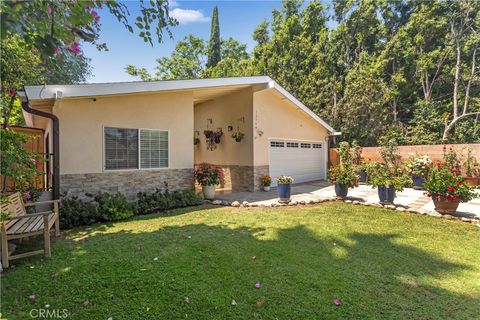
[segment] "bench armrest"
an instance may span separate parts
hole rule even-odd
[[[26,207],[27,207],[46,204],[53,203],[51,204],[55,203],[59,203],[61,201],[59,200],[48,200],[46,201],[42,201],[31,203],[27,203],[23,205]]]
[[[51,211],[47,211],[43,212],[35,213],[22,215],[11,217],[10,216],[7,220],[6,218],[5,221],[20,220],[18,219],[29,218],[39,216],[48,216],[54,213]]]

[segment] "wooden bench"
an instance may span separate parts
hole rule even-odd
[[[47,257],[51,257],[50,240],[50,229],[55,225],[55,234],[58,238],[60,234],[59,221],[59,200],[53,200],[24,204],[21,196],[18,192],[9,196],[11,203],[2,204],[1,208],[2,212],[7,212],[10,214],[8,218],[1,222],[1,230],[2,266],[5,268],[9,267],[9,261],[34,255],[43,254]],[[44,234],[44,249],[9,256],[8,247],[8,241],[14,239],[25,238]],[[26,207],[35,206],[46,204],[53,204],[53,210],[37,213],[27,214]]]

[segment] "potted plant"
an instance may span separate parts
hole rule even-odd
[[[401,192],[407,186],[411,184],[410,176],[403,171],[402,168],[395,168],[384,163],[376,162],[372,162],[367,166],[368,184],[373,187],[377,187],[379,199],[381,204],[393,204],[397,191]]]
[[[291,184],[292,184],[294,180],[292,177],[288,176],[282,176],[284,175],[277,177],[277,190],[279,197],[279,202],[286,203],[290,202],[291,200]]]
[[[414,189],[419,190],[424,190],[424,181],[428,174],[431,165],[431,161],[429,157],[425,155],[421,156],[416,156],[412,155],[406,160],[405,167],[407,171],[411,176]]]
[[[411,185],[411,180],[405,169],[403,167],[401,161],[401,157],[398,152],[398,148],[394,141],[390,140],[387,144],[382,147],[381,151],[381,155],[385,163],[374,162],[370,163],[367,168],[368,184],[373,187],[377,187],[380,203],[385,205],[389,204],[393,204],[397,191],[402,191],[407,186]]]
[[[357,166],[360,161],[361,148],[354,141],[351,147],[348,142],[344,141],[339,144],[339,149],[340,163],[329,169],[328,176],[329,181],[335,185],[335,192],[337,197],[344,198],[348,195],[348,188],[358,186],[358,171]]]
[[[463,178],[464,181],[471,186],[475,186],[480,185],[480,166],[477,160],[472,154],[472,152],[471,148],[468,148],[467,153],[467,155],[464,162],[463,161],[463,166],[465,169],[465,175]]]
[[[263,190],[266,191],[270,191],[271,179],[272,178],[268,175],[264,175],[262,178],[262,182]]]
[[[224,173],[223,169],[208,163],[202,163],[195,167],[194,174],[196,182],[200,184],[202,188],[203,195],[205,199],[214,199],[215,195],[215,186],[219,184],[224,183]]]
[[[460,202],[467,202],[479,195],[474,192],[473,187],[463,181],[458,169],[449,167],[446,163],[437,162],[432,168],[428,178],[425,180],[425,189],[432,198],[436,211],[443,214],[455,214]]]
[[[217,129],[217,130],[213,135],[213,139],[216,144],[219,144],[221,142],[221,138],[223,134],[223,131],[221,129]]]
[[[198,145],[200,143],[200,139],[196,137],[194,137],[193,142],[194,145]]]
[[[236,142],[241,142],[242,140],[245,136],[245,134],[239,131],[232,133],[232,138],[234,138]]]
[[[359,184],[366,184],[368,176],[367,175],[367,168],[368,164],[362,160],[361,159],[360,165],[359,163],[356,167],[356,169],[358,176],[358,180]]]
[[[348,193],[348,189],[358,186],[358,175],[356,170],[354,170],[349,166],[346,167],[341,165],[336,165],[329,169],[328,174],[328,179],[330,183],[334,184],[336,196],[340,198],[346,198]]]

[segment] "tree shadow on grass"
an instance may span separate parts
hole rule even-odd
[[[2,279],[2,314],[10,319],[23,319],[31,309],[49,304],[51,308],[69,309],[71,319],[144,319],[337,319],[471,319],[478,316],[479,297],[470,292],[460,293],[442,288],[439,282],[447,278],[453,281],[472,270],[473,266],[451,263],[417,247],[399,244],[395,234],[351,233],[341,238],[323,238],[302,226],[287,229],[239,228],[201,224],[163,227],[157,231],[102,233],[91,234],[88,238],[73,245],[59,244],[54,248],[56,253],[51,259],[37,263],[34,270],[22,265]],[[28,302],[27,294],[34,291],[37,296],[36,302]],[[342,306],[332,305],[333,298],[341,299]],[[260,290],[253,287],[257,281],[261,284]]]

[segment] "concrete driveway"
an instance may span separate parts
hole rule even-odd
[[[334,187],[330,185],[327,181],[316,181],[306,183],[296,184],[292,185],[292,201],[300,202],[304,201],[307,203],[312,200],[316,201],[335,198],[335,194]],[[237,201],[241,203],[246,201],[252,204],[269,206],[273,203],[278,203],[278,198],[276,188],[273,188],[267,192],[262,191],[254,192],[242,192],[220,191],[216,192],[216,199],[230,202]],[[404,206],[408,208],[430,212],[435,212],[433,202],[430,197],[425,196],[423,191],[406,188],[403,192],[398,192],[395,200],[395,204]],[[349,189],[348,198],[354,200],[370,203],[378,203],[378,198],[377,189],[365,185],[361,185],[357,188]],[[472,218],[480,219],[480,198],[477,198],[467,203],[461,203],[459,207],[456,215]],[[480,193],[480,189],[476,190]]]

